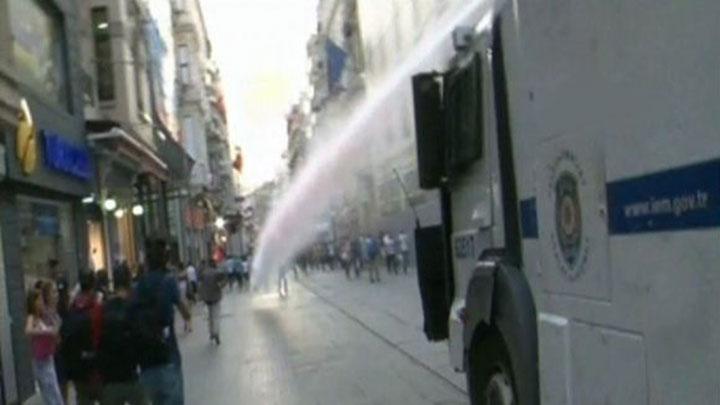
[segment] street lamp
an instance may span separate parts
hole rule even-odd
[[[219,229],[223,229],[225,226],[225,219],[222,217],[218,217],[215,221],[215,226]]]
[[[124,215],[125,214],[125,210],[123,209],[117,209],[114,214],[117,219],[121,219]]]
[[[104,201],[103,206],[104,207],[106,211],[114,211],[117,207],[117,202],[116,200],[112,198],[109,198]]]
[[[132,208],[132,214],[137,217],[142,216],[144,213],[144,208],[143,206],[139,204],[135,204]]]

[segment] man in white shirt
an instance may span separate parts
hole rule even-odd
[[[400,232],[398,236],[399,245],[403,268],[404,274],[408,274],[409,252],[408,236],[404,232]]]
[[[190,301],[194,303],[196,299],[196,295],[198,286],[198,277],[196,269],[190,261],[186,269],[186,273],[188,281],[188,297]]]

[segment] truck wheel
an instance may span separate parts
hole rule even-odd
[[[492,331],[488,336],[473,343],[469,355],[469,366],[467,376],[468,386],[472,405],[516,405],[516,390],[509,356],[503,340],[498,331]]]

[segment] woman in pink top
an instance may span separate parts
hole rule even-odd
[[[46,405],[64,405],[56,374],[53,357],[55,353],[60,323],[50,319],[46,315],[45,305],[41,290],[33,289],[27,293],[27,318],[25,332],[30,339],[31,343],[33,369],[38,383],[43,400]]]

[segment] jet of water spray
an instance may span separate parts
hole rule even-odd
[[[382,115],[384,106],[399,89],[409,85],[409,77],[425,65],[449,39],[453,29],[460,25],[488,19],[499,4],[494,0],[474,0],[464,4],[429,30],[403,62],[375,86],[374,91],[353,110],[351,115],[339,126],[340,131],[319,148],[312,150],[306,164],[295,177],[284,194],[275,205],[262,229],[253,263],[252,283],[255,287],[264,285],[293,259],[295,255],[310,244],[317,235],[316,225],[331,206],[333,200],[344,191],[344,187],[352,183],[353,174],[368,163],[361,157],[368,155],[364,151],[370,143],[383,141],[383,131],[374,130],[378,117]]]

